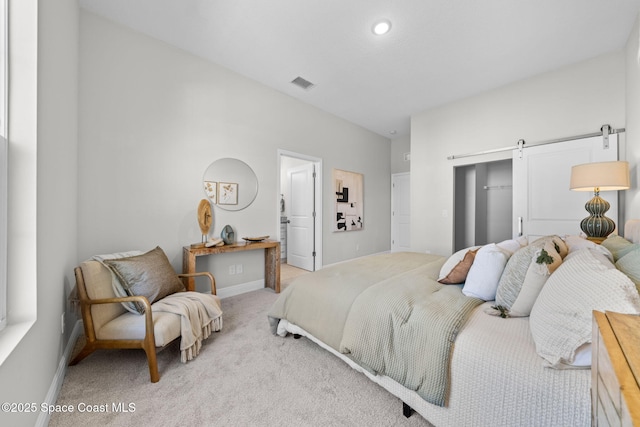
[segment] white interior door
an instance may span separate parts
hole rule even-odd
[[[391,236],[391,252],[404,251],[409,251],[411,243],[410,238],[410,173],[392,174],[392,213]]]
[[[315,232],[314,228],[315,202],[314,163],[309,163],[286,171],[289,183],[290,193],[290,205],[288,218],[287,241],[287,264],[313,272],[315,267],[315,245],[314,238]]]
[[[555,234],[581,234],[580,221],[590,214],[584,209],[584,204],[594,196],[592,192],[578,192],[569,190],[571,166],[584,163],[618,160],[618,134],[609,135],[608,149],[600,136],[532,147],[513,151],[513,213],[514,217],[513,232],[515,236],[526,235],[531,241],[540,236]],[[618,192],[605,192],[600,195],[612,205],[606,215],[618,224]]]

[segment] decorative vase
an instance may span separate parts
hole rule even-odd
[[[224,225],[226,226],[222,229],[221,236],[221,237],[226,245],[229,245],[235,243],[235,233],[233,229],[230,225]]]

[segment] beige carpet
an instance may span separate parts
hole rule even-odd
[[[281,264],[281,290],[284,290],[289,283],[290,283],[296,278],[302,275],[309,273],[308,271],[295,267],[288,264]]]
[[[161,379],[157,384],[150,383],[145,354],[140,350],[105,350],[96,352],[77,365],[69,367],[57,401],[57,405],[73,405],[74,413],[53,413],[49,426],[77,426],[94,425],[129,426],[430,426],[418,413],[408,419],[402,416],[402,405],[400,401],[334,356],[308,340],[276,337],[270,333],[266,313],[278,295],[269,290],[259,290],[222,300],[224,329],[206,340],[199,356],[186,364],[180,363],[179,347],[176,341],[157,355]],[[78,409],[88,407],[98,411],[80,413]],[[127,408],[129,412],[117,412],[117,406]],[[290,270],[291,275],[305,272]],[[282,281],[285,287],[289,279]]]

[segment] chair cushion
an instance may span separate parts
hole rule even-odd
[[[159,246],[154,249],[141,255],[117,259],[109,259],[104,261],[114,272],[128,295],[144,296],[152,303],[168,295],[185,290],[184,285],[177,275],[164,252]],[[135,302],[136,309],[140,313],[144,313],[144,305]]]
[[[105,267],[98,261],[86,261],[81,264],[81,268],[87,294],[90,299],[95,299],[112,298],[116,296],[113,290],[112,283],[112,275],[109,269]],[[104,324],[119,316],[126,311],[121,304],[100,304],[91,306],[91,313],[95,330],[99,330]]]
[[[145,338],[145,316],[128,312],[123,310],[123,314],[107,323],[99,329],[96,330],[96,338],[103,340],[116,340],[131,339],[140,340]],[[155,346],[160,347],[165,346],[181,335],[180,322],[180,316],[176,314],[165,312],[155,312],[154,310],[153,315]]]

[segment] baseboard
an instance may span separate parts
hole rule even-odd
[[[78,320],[75,324],[68,341],[61,359],[59,362],[57,370],[44,401],[48,405],[55,405],[56,401],[64,380],[68,363],[71,356],[77,340],[83,329],[82,321]],[[40,413],[35,425],[38,427],[44,427],[48,426],[50,419],[50,413],[46,411]]]
[[[244,283],[236,285],[217,289],[217,295],[222,299],[230,297],[252,291],[261,289],[265,287],[265,283],[264,279]]]

